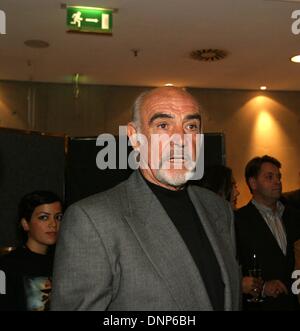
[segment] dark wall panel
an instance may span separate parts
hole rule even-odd
[[[6,129],[0,129],[0,246],[11,246],[17,243],[16,229],[17,213],[17,205],[23,195],[34,190],[51,190],[63,198],[64,192],[64,176],[65,166],[64,143],[64,137],[51,136]]]
[[[132,171],[130,168],[121,170],[117,169],[113,169],[99,170],[96,164],[96,157],[98,153],[103,147],[96,146],[96,138],[71,138],[69,141],[68,147],[66,171],[66,204],[68,205],[93,194],[104,191],[116,185],[122,181],[128,178]],[[118,157],[115,165],[119,164]],[[128,147],[129,154],[132,149]],[[117,149],[117,156],[118,154],[118,147]]]
[[[220,133],[206,133],[204,136],[204,165],[205,167],[213,165],[225,165],[226,161],[225,146],[225,138],[224,134]]]

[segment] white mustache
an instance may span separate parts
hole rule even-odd
[[[184,164],[184,168],[188,168],[193,169],[194,167],[194,162],[190,154],[188,153],[182,153],[176,154],[178,153],[172,154],[175,153],[171,151],[171,153],[164,153],[159,163],[159,168],[167,169],[169,168],[167,165],[170,161],[175,160],[175,161],[178,160],[182,161],[182,164]],[[181,167],[177,169],[181,169],[183,167]]]
[[[187,161],[193,161],[191,155],[189,153],[185,153],[173,154],[172,152],[170,153],[166,153],[162,155],[161,163],[163,163],[167,161],[169,161],[173,159],[177,159]]]

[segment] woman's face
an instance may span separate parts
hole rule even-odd
[[[30,222],[29,222],[22,218],[22,223],[23,229],[28,233],[28,239],[27,243],[28,247],[34,251],[39,252],[44,250],[42,249],[47,247],[56,243],[58,233],[61,219],[62,219],[62,207],[60,202],[53,202],[53,203],[38,205],[34,210]]]
[[[232,178],[232,189],[230,201],[231,205],[233,209],[233,210],[237,209],[237,198],[240,194],[240,192],[238,191],[236,182],[233,176]]]

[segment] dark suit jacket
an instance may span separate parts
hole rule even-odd
[[[248,270],[252,268],[253,258],[253,254],[256,254],[260,268],[262,269],[262,276],[265,281],[279,279],[284,283],[289,291],[289,295],[282,295],[275,299],[270,297],[266,298],[262,304],[256,304],[258,309],[265,310],[286,310],[294,309],[297,305],[296,296],[291,293],[291,285],[293,281],[291,275],[294,268],[294,257],[293,244],[300,236],[299,231],[300,219],[297,219],[299,216],[296,211],[286,206],[283,216],[283,222],[287,236],[287,252],[286,257],[282,252],[276,240],[265,221],[256,207],[250,201],[248,204],[237,211],[235,217],[238,256],[244,276],[248,275]],[[244,309],[251,308],[245,304]]]
[[[297,190],[283,193],[283,199],[282,199],[284,203],[289,205],[293,207],[294,208],[298,209],[300,212],[300,189]],[[300,223],[300,220],[299,221]]]

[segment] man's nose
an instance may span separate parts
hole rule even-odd
[[[275,178],[275,183],[280,184],[281,182],[281,177],[277,176]]]
[[[174,141],[177,146],[179,146],[183,147],[185,143],[185,132],[183,128],[179,126],[178,127],[177,126],[175,131],[174,129],[173,135],[177,136],[176,137],[175,141]]]

